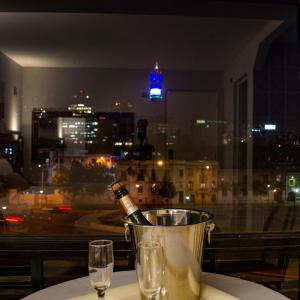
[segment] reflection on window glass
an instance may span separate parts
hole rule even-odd
[[[212,237],[239,236],[234,242],[237,257],[242,254],[239,250],[242,235],[250,235],[245,244],[260,237],[287,234],[287,245],[291,236],[298,235],[300,227],[300,89],[300,56],[296,1],[259,1],[200,1],[191,7],[183,3],[180,9],[173,0],[159,7],[152,7],[151,12],[138,8],[112,7],[110,13],[85,12],[84,4],[78,4],[78,13],[72,12],[21,12],[15,7],[9,12],[0,13],[0,235],[33,236],[74,236],[79,239],[93,235],[116,235],[117,239],[124,236],[124,213],[111,189],[111,183],[119,179],[124,183],[131,197],[142,210],[162,208],[191,208],[208,211],[214,214],[215,230]],[[294,294],[299,278],[299,266],[277,249],[279,258],[276,263],[287,277],[280,284],[263,280],[273,272],[274,261],[264,257],[253,263],[246,260],[247,267],[266,262],[268,269],[251,273],[255,280],[284,291],[291,290]],[[245,263],[235,260],[223,268],[229,272]]]
[[[114,234],[122,230],[122,209],[117,205],[110,187],[113,181],[122,179],[133,198],[143,210],[154,206],[191,207],[213,211],[219,232],[298,231],[298,212],[289,213],[289,206],[300,203],[300,174],[299,80],[300,56],[297,46],[295,22],[279,14],[258,17],[255,12],[246,17],[237,9],[236,16],[191,16],[106,14],[0,13],[0,153],[0,174],[1,212],[8,223],[0,231],[11,234],[87,234],[98,231]],[[154,31],[157,35],[157,44],[153,47],[145,42],[145,36],[153,36]],[[114,228],[110,233],[107,228],[98,229],[108,221]],[[35,36],[44,36],[44,43],[39,43]],[[278,206],[284,217],[275,216]],[[55,33],[62,25],[64,29],[59,36]]]

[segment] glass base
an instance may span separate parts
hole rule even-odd
[[[96,289],[97,293],[99,299],[103,299],[105,295],[105,289]]]

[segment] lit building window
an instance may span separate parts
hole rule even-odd
[[[142,184],[138,184],[136,185],[137,189],[137,193],[139,193],[139,194],[143,193],[143,185]]]
[[[193,190],[193,182],[191,181],[189,181],[187,187],[189,191]]]

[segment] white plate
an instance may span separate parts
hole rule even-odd
[[[108,289],[105,296],[105,300],[139,300],[141,299],[139,290],[137,282],[132,284],[126,285],[111,289]],[[202,283],[201,294],[201,298],[198,300],[236,300],[240,299],[213,287],[209,285]],[[70,299],[71,300],[98,300],[97,296],[95,291],[95,293],[91,293],[86,295]]]

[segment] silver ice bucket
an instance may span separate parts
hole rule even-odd
[[[209,238],[210,232],[214,226],[212,222],[213,215],[205,211],[190,209],[155,209],[142,212],[146,217],[154,226],[136,225],[129,221],[125,221],[125,236],[131,240],[133,250],[136,251],[136,246],[138,242],[145,240],[152,240],[159,241],[163,248],[164,254],[164,267],[163,286],[161,294],[161,299],[176,300],[181,300],[185,299],[194,300],[199,300],[201,287],[200,278],[205,241],[207,237]]]

